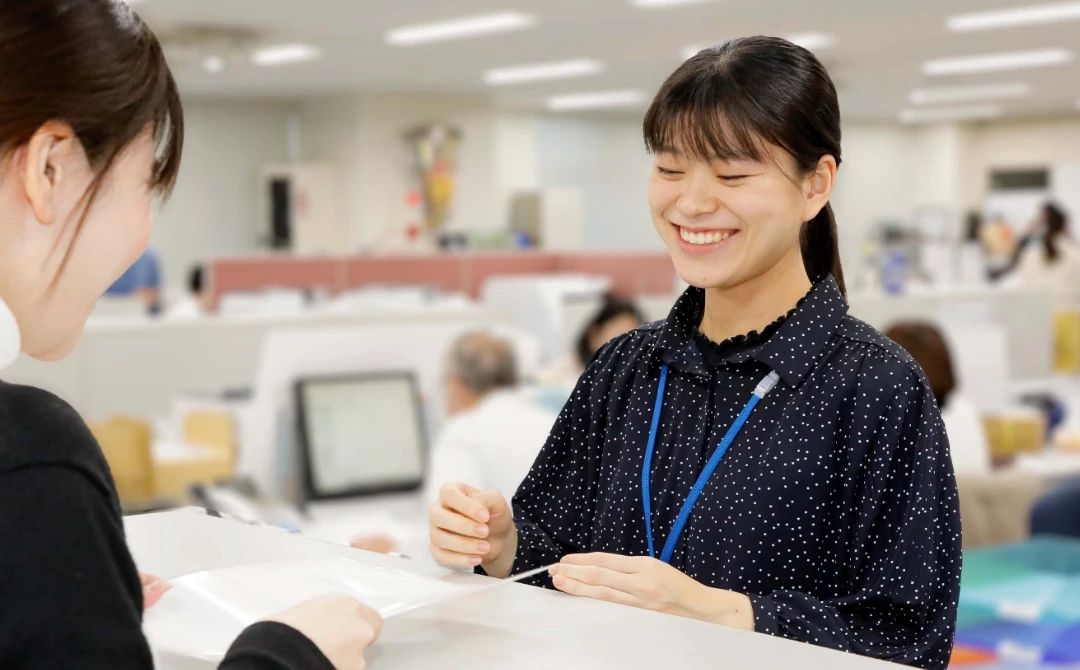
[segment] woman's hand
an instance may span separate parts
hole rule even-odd
[[[383,622],[378,613],[350,597],[342,595],[329,595],[309,601],[280,614],[268,618],[267,621],[273,621],[287,625],[301,633],[317,646],[337,670],[363,670],[365,666],[364,651],[377,640],[382,630]]]
[[[566,593],[719,624],[751,631],[755,628],[751,602],[745,595],[704,586],[664,562],[648,557],[628,557],[611,554],[595,553],[567,556],[550,571],[556,588]]]
[[[160,600],[164,595],[168,591],[172,588],[171,584],[155,576],[143,573],[139,573],[140,580],[143,591],[143,602],[144,612],[148,610]]]
[[[440,499],[429,508],[429,532],[432,554],[440,564],[455,567],[471,567],[482,566],[488,575],[503,579],[510,575],[517,549],[517,534],[510,509],[504,497],[498,491],[483,491],[461,483],[444,485],[440,493]]]

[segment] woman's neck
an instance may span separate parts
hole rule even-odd
[[[794,257],[786,259],[763,275],[729,288],[713,288],[705,290],[706,298],[704,315],[698,330],[715,343],[754,331],[760,331],[795,307],[799,301],[808,293],[812,285],[801,259],[801,255],[796,248]]]

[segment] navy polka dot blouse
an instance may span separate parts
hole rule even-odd
[[[946,668],[952,646],[961,573],[961,531],[956,489],[944,427],[932,393],[918,365],[901,348],[852,316],[832,277],[819,282],[788,318],[759,337],[712,347],[696,332],[704,311],[704,291],[690,288],[665,321],[647,325],[608,344],[586,370],[533,468],[513,500],[519,541],[514,573],[554,563],[566,554],[590,552],[648,555],[640,479],[662,363],[669,364],[669,372],[651,472],[652,526],[658,553],[701,469],[764,376],[775,370],[782,381],[756,408],[702,493],[673,554],[672,565],[703,584],[746,594],[752,601],[757,631],[924,668]],[[546,574],[533,583],[551,587]]]

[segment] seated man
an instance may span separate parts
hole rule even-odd
[[[460,337],[452,347],[447,365],[446,384],[446,402],[447,422],[433,445],[424,496],[427,501],[433,502],[439,498],[439,489],[448,482],[467,481],[480,488],[497,490],[510,500],[527,474],[547,438],[556,418],[555,414],[541,408],[520,389],[515,356],[509,343],[489,333],[477,332]],[[384,553],[397,550],[397,542],[386,536],[364,536],[353,539],[353,547]],[[427,536],[425,527],[423,536],[425,546]],[[401,549],[415,551],[415,546]]]
[[[435,501],[441,486],[449,482],[468,481],[481,488],[499,490],[509,501],[525,477],[546,440],[555,420],[555,415],[540,408],[517,388],[519,383],[515,358],[511,346],[505,341],[489,333],[478,332],[463,336],[452,347],[447,369],[446,406],[448,421],[433,448],[425,498]]]

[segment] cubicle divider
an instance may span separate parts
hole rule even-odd
[[[530,252],[526,253],[453,254],[444,255],[300,258],[284,257],[218,259],[211,264],[210,282],[215,304],[225,294],[275,288],[321,289],[331,294],[366,286],[423,285],[477,298],[485,281],[492,276],[569,273],[608,276],[615,291],[628,295],[668,295],[674,290],[675,270],[668,254],[564,254]]]

